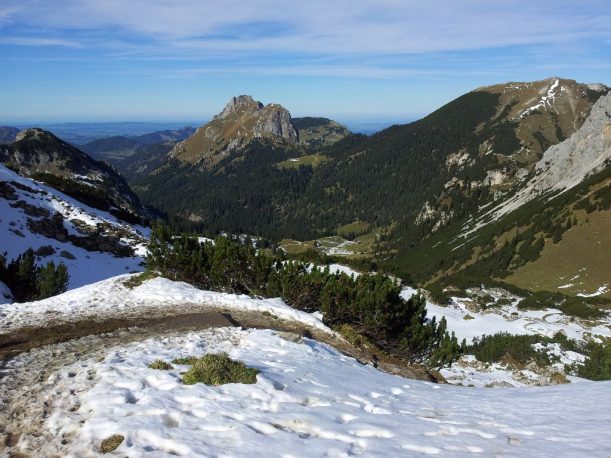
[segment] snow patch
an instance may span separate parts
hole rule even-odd
[[[272,331],[230,329],[226,328],[151,340],[110,351],[103,361],[88,360],[64,369],[54,377],[64,384],[65,392],[55,387],[53,411],[44,426],[54,438],[41,453],[68,456],[89,456],[110,434],[119,433],[126,438],[115,453],[132,457],[177,455],[255,457],[300,455],[317,456],[403,456],[414,453],[465,456],[475,452],[483,455],[580,456],[603,456],[609,453],[607,431],[611,418],[605,400],[611,395],[611,382],[583,383],[565,386],[506,390],[470,389],[403,379],[360,364],[323,344],[307,339],[300,344],[286,341]],[[187,366],[178,366],[168,371],[150,369],[146,366],[157,357],[169,362],[177,357],[222,352],[260,370],[256,385],[231,384],[218,387],[182,384],[180,374]],[[64,435],[71,438],[66,446],[59,443]],[[95,380],[87,380],[87,373],[95,373]]]
[[[151,230],[138,225],[133,226],[119,220],[111,214],[88,206],[71,197],[64,194],[53,188],[23,177],[0,164],[0,181],[7,183],[13,182],[28,187],[32,192],[15,187],[16,201],[0,198],[0,232],[2,236],[0,243],[0,253],[6,252],[9,262],[31,247],[34,251],[42,247],[51,247],[55,253],[38,259],[39,265],[52,261],[57,265],[62,262],[67,266],[70,277],[69,289],[75,288],[121,274],[143,270],[142,263],[147,250],[145,244]],[[69,242],[62,242],[30,231],[27,224],[28,218],[38,219],[27,215],[23,208],[10,206],[17,201],[22,201],[31,206],[48,211],[51,216],[56,212],[62,214],[64,227],[71,235],[83,236],[71,221],[76,220],[93,229],[101,225],[108,225],[111,229],[125,232],[129,236],[122,239],[123,243],[135,249],[135,255],[131,257],[117,257],[111,253],[99,251],[88,251]]]
[[[582,293],[578,293],[577,296],[589,298],[590,297],[595,297],[606,293],[609,289],[609,288],[608,284],[605,284],[601,286],[594,292],[589,294]]]

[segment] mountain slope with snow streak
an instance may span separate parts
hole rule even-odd
[[[611,159],[611,93],[599,98],[593,106],[590,114],[579,130],[562,142],[552,146],[544,152],[543,157],[535,164],[533,177],[521,187],[514,195],[487,211],[477,218],[474,225],[463,233],[464,236],[476,231],[487,223],[511,212],[528,202],[538,197],[553,197],[576,186],[589,176],[599,172],[609,166]]]
[[[111,214],[88,206],[51,187],[22,176],[0,164],[0,232],[2,236],[0,243],[0,253],[6,252],[8,262],[30,248],[39,253],[38,264],[45,264],[50,261],[66,264],[70,277],[69,289],[75,288],[117,275],[141,270],[149,229],[126,223]]]

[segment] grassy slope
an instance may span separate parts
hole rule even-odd
[[[524,265],[517,265],[515,256],[509,266],[509,275],[501,280],[517,285],[569,293],[582,291],[560,290],[554,289],[566,283],[584,266],[589,276],[581,275],[582,287],[586,292],[592,292],[611,279],[611,266],[607,259],[611,242],[608,232],[610,226],[609,209],[586,214],[584,210],[574,208],[575,203],[585,198],[593,191],[610,185],[611,170],[609,168],[580,185],[549,201],[533,200],[510,214],[489,224],[470,236],[467,241],[458,237],[463,224],[453,224],[435,233],[421,243],[401,250],[395,258],[390,261],[390,268],[405,277],[409,276],[418,282],[429,282],[445,278],[444,282],[450,282],[458,274],[465,280],[478,280],[497,276],[500,267],[506,268],[508,264],[501,261],[501,252],[506,242],[510,245],[517,232],[523,234],[532,227],[541,225],[546,220],[563,221],[577,217],[578,224],[567,231],[563,229],[562,240],[554,244],[548,235],[545,239],[545,245],[539,256]],[[543,234],[537,229],[533,238],[539,239]],[[521,241],[515,248],[515,252],[519,251]]]
[[[563,235],[563,239],[557,244],[547,243],[538,259],[519,268],[504,281],[526,289],[537,290],[559,291],[571,295],[579,293],[592,293],[605,284],[609,284],[611,280],[611,233],[611,210],[593,212],[587,215],[584,211],[576,212],[578,216],[578,225],[573,227]],[[574,286],[557,290],[558,287],[569,284]],[[611,299],[611,291],[607,291],[603,296]]]

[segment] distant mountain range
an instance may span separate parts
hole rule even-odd
[[[137,136],[115,136],[102,138],[91,141],[79,146],[83,151],[98,159],[108,160],[111,162],[130,156],[141,150],[146,149],[148,146],[165,143],[169,143],[183,140],[189,137],[195,133],[195,128],[188,126],[174,130],[165,130],[148,133]]]

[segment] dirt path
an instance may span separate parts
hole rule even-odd
[[[41,328],[24,328],[0,336],[0,442],[0,456],[36,456],[36,450],[49,440],[42,426],[52,409],[54,401],[60,393],[73,392],[74,381],[70,376],[61,378],[58,374],[63,368],[87,359],[102,358],[114,348],[153,337],[165,337],[189,331],[236,326],[244,328],[270,329],[285,333],[290,338],[297,340],[301,337],[310,337],[333,346],[342,352],[366,364],[374,360],[381,370],[408,378],[435,381],[433,377],[421,367],[407,364],[401,360],[352,346],[338,335],[308,327],[303,324],[279,319],[272,315],[249,311],[222,311],[212,308],[203,312],[200,305],[199,313],[183,313],[161,316],[112,318],[98,321],[57,322]],[[90,387],[95,383],[95,374],[91,374],[84,385]]]

